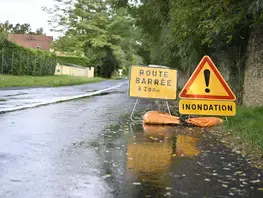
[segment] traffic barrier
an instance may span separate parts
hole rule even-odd
[[[179,117],[169,115],[168,113],[155,111],[150,111],[143,115],[143,120],[145,124],[164,124],[162,125],[169,124],[173,124],[177,125],[181,123],[180,122]]]
[[[192,124],[196,126],[203,127],[209,127],[218,125],[223,124],[224,121],[222,119],[214,117],[200,117],[196,118],[190,118],[185,121],[186,122],[190,124]]]
[[[150,111],[145,114],[144,113],[143,120],[144,124],[157,125],[176,125],[183,124],[180,122],[180,118],[175,116],[169,115],[168,113],[156,111]],[[200,127],[209,127],[218,125],[223,124],[224,121],[222,119],[214,117],[199,117],[195,118],[191,118],[187,119],[184,121],[185,123]]]

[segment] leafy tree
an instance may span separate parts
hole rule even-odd
[[[262,14],[263,6],[263,0],[256,0],[252,1],[252,2],[248,10],[248,13],[252,14],[253,18],[255,23],[262,23],[263,19],[263,12]]]
[[[64,35],[66,36],[62,36],[53,42],[53,48],[57,51],[65,52],[67,53],[71,53],[76,55],[80,55],[83,54],[83,51],[81,43],[79,42],[75,36],[69,35]]]
[[[128,8],[131,14],[136,20],[136,25],[142,29],[143,35],[146,35],[144,41],[149,47],[151,61],[156,63],[165,64],[176,67],[180,67],[186,69],[196,64],[204,54],[211,53],[222,50],[227,50],[232,53],[234,59],[240,59],[240,54],[244,53],[245,46],[248,38],[249,28],[251,25],[262,22],[262,16],[263,0],[204,0],[200,1],[194,0],[165,0],[161,1],[157,0],[144,0],[138,1],[134,0],[132,4],[127,0],[116,0],[114,5]],[[235,64],[239,64],[240,60],[235,60]]]
[[[57,31],[64,30],[65,36],[61,37],[58,42],[55,43],[55,47],[60,50],[83,51],[93,65],[99,66],[101,76],[105,77],[109,77],[112,75],[113,71],[120,67],[127,67],[135,61],[134,56],[135,58],[137,44],[136,44],[134,35],[137,30],[133,25],[134,22],[127,12],[127,9],[122,8],[120,9],[114,9],[112,6],[112,1],[108,0],[103,1],[99,0],[77,0],[76,2],[72,2],[64,0],[57,0],[57,6],[53,9],[44,9],[51,14],[53,19],[51,22]],[[137,60],[143,60],[141,59],[136,59]]]
[[[11,33],[20,34],[26,34],[31,32],[31,28],[30,24],[21,24],[17,23],[19,24],[14,25],[12,29],[11,28]]]
[[[0,23],[0,33],[9,34],[7,33],[20,34],[32,34],[43,35],[44,33],[44,32],[43,28],[39,28],[35,31],[37,32],[33,32],[30,24],[24,23],[26,24],[20,24],[18,23],[14,25],[10,23],[8,22],[10,21],[5,21],[4,23]]]
[[[36,35],[44,35],[44,30],[41,26],[41,28],[36,29]]]

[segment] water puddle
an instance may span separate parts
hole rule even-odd
[[[133,136],[129,136],[127,147],[127,169],[130,174],[137,175],[138,178],[142,177],[145,179],[149,176],[150,179],[155,173],[167,173],[169,169],[177,160],[182,160],[179,158],[183,158],[194,157],[200,155],[200,150],[197,146],[199,139],[196,137],[190,136],[194,134],[184,135],[185,129],[183,128],[178,129],[177,127],[165,126],[141,125],[134,126],[131,123],[131,129]],[[135,130],[134,132],[133,126]]]
[[[131,182],[134,186],[139,185],[144,189],[143,195],[151,197],[156,193],[160,196],[169,195],[171,189],[171,176],[167,173],[170,173],[176,164],[190,158],[194,158],[200,155],[201,151],[198,147],[200,132],[201,134],[201,129],[193,130],[189,130],[189,128],[166,126],[147,125],[139,124],[131,124],[130,127],[131,132],[128,138],[127,145],[125,180]],[[177,176],[183,178],[185,178],[184,173]]]
[[[263,171],[251,167],[248,161],[242,156],[232,152],[231,150],[223,146],[213,135],[210,130],[194,127],[162,126],[145,125],[141,123],[130,123],[126,117],[119,124],[106,127],[98,140],[90,142],[83,142],[74,146],[94,149],[100,159],[101,164],[100,171],[101,177],[109,186],[112,190],[112,197],[185,197],[263,197]]]

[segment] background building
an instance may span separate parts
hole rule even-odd
[[[53,37],[51,36],[39,35],[21,34],[8,34],[8,40],[17,44],[23,47],[28,48],[38,49],[46,51],[50,51],[52,40],[53,42]]]

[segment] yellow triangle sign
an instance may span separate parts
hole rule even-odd
[[[180,94],[180,98],[187,99],[197,99],[218,100],[224,100],[235,101],[236,97],[218,70],[209,56],[204,56],[203,58],[184,87],[182,90]]]

